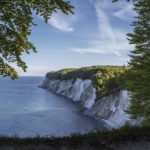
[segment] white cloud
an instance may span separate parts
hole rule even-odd
[[[98,24],[99,36],[97,39],[98,40],[91,41],[89,42],[89,46],[86,48],[81,48],[75,47],[77,48],[71,48],[72,51],[77,52],[82,54],[83,53],[89,53],[106,54],[114,54],[118,56],[120,56],[120,52],[122,51],[131,49],[131,45],[128,44],[128,40],[126,38],[126,34],[124,30],[120,29],[113,28],[111,24],[108,16],[105,12],[107,8],[106,1],[103,2],[105,2],[105,6],[104,4],[99,2],[95,3],[95,7]],[[108,3],[108,7],[110,7],[109,5]]]
[[[59,11],[57,13],[53,13],[49,20],[48,19],[48,24],[59,30],[66,32],[72,32],[74,29],[73,24],[76,20],[77,17],[76,14],[71,14],[67,15]],[[38,17],[43,20],[43,17],[39,16]]]
[[[122,20],[126,20],[125,21],[134,18],[132,17],[136,15],[136,14],[134,10],[133,9],[133,4],[131,3],[128,4],[128,2],[126,5],[122,5],[121,9],[113,13],[114,16],[117,17]]]
[[[73,26],[72,25],[73,21],[74,20],[69,17],[70,16],[65,16],[61,14],[57,13],[56,13],[54,14],[53,14],[48,22],[49,24],[58,29],[62,31],[70,32],[74,30]]]

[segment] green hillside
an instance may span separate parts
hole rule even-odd
[[[110,93],[124,87],[124,77],[123,75],[126,69],[128,68],[124,66],[92,66],[90,67],[84,67],[77,69],[67,68],[69,69],[63,69],[58,71],[54,71],[47,73],[46,77],[50,79],[61,80],[78,79],[76,78],[87,79],[91,79],[93,84],[97,91],[97,96],[102,96]]]

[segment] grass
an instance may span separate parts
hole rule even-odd
[[[122,144],[128,143],[128,142],[132,143],[136,143],[137,142],[142,141],[150,143],[150,127],[132,127],[126,126],[119,129],[113,129],[109,131],[107,130],[91,132],[83,135],[77,134],[75,134],[70,137],[49,137],[51,138],[45,137],[39,137],[29,138],[9,137],[0,137],[0,150],[60,150],[73,150],[77,149],[82,150],[94,150],[98,149],[107,150],[113,150],[115,149],[117,145]]]

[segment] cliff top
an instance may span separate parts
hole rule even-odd
[[[53,71],[46,74],[46,77],[50,79],[60,80],[64,80],[75,79],[79,78],[84,79],[82,80],[88,79],[92,80],[92,82],[97,91],[97,94],[100,95],[105,95],[112,92],[117,90],[118,89],[123,88],[124,82],[124,77],[123,75],[127,68],[126,66],[92,66],[88,67],[84,67],[76,69],[70,68],[64,69],[57,71]]]

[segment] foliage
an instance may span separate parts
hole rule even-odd
[[[98,97],[104,95],[105,95],[123,87],[123,82],[124,80],[122,75],[127,68],[128,67],[122,66],[93,66],[89,67],[85,67],[77,69],[64,69],[59,71],[53,72],[49,72],[46,76],[47,78],[54,79],[65,80],[81,78],[82,79],[91,79],[97,91],[97,95]]]
[[[87,133],[83,135],[81,134],[75,134],[69,137],[70,136],[64,137],[29,137],[25,138],[13,137],[0,137],[0,144],[1,142],[0,150],[52,150],[102,150],[106,150],[127,149],[134,149],[134,145],[136,150],[137,148],[137,147],[136,143],[140,144],[141,149],[139,148],[141,150],[148,149],[149,147],[148,145],[144,146],[143,143],[147,142],[148,144],[150,140],[150,127],[146,127],[126,126],[119,129],[105,130],[100,130],[92,132]],[[131,143],[130,147],[129,143]],[[120,147],[121,144],[121,149]]]
[[[145,118],[145,122],[150,124],[150,14],[150,1],[148,0],[139,0],[134,4],[134,8],[138,15],[135,19],[135,23],[134,21],[132,25],[134,28],[133,33],[128,34],[130,44],[134,44],[135,46],[134,50],[132,50],[130,54],[131,60],[129,64],[130,64],[130,68],[127,72],[126,76],[127,80],[127,84],[128,90],[132,91],[131,96],[131,106],[128,111],[132,116],[134,118],[139,117],[137,116],[142,116]]]
[[[128,2],[134,2],[138,0],[136,0],[125,0]],[[117,2],[121,0],[119,0],[112,0],[112,2]]]
[[[22,68],[25,72],[27,67],[26,65],[23,61],[21,57],[23,53],[25,53],[29,54],[32,49],[35,53],[37,51],[36,50],[34,46],[30,41],[29,43],[28,37],[31,33],[31,26],[36,25],[33,21],[33,12],[37,15],[39,15],[44,18],[45,22],[47,22],[53,12],[57,12],[59,10],[66,14],[70,13],[74,13],[72,11],[73,7],[71,6],[69,1],[63,0],[1,0],[0,3],[0,75],[7,76],[12,76],[10,77],[15,78],[17,77],[17,73],[14,68],[10,65],[8,64],[12,63],[16,63],[17,66]]]

